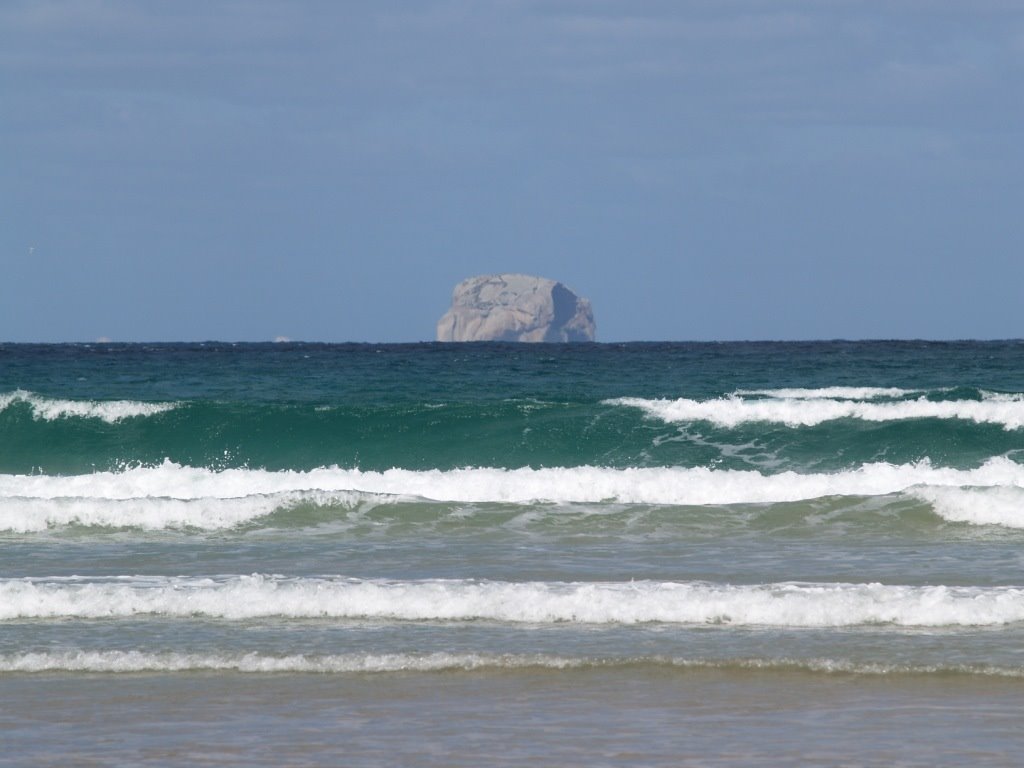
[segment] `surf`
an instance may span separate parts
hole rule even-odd
[[[76,475],[0,474],[0,504],[13,499],[236,499],[277,494],[356,493],[443,501],[520,503],[543,502],[594,502],[691,505],[796,501],[835,495],[872,496],[896,493],[918,486],[971,487],[994,486],[1024,487],[1024,465],[1002,456],[989,459],[973,470],[935,466],[927,459],[909,464],[871,463],[848,470],[820,473],[787,471],[775,473],[702,467],[646,467],[614,468],[594,466],[531,468],[470,467],[451,470],[412,470],[395,468],[379,472],[330,466],[307,471],[233,468],[219,470],[171,463]]]
[[[878,400],[913,394],[910,390],[872,388],[830,387],[822,389],[743,390],[721,397],[703,400],[687,398],[656,398],[622,397],[602,401],[607,405],[638,409],[649,417],[669,423],[708,422],[720,427],[733,428],[752,423],[780,424],[791,428],[816,426],[826,422],[849,419],[880,423],[926,419],[955,420],[1002,426],[1007,432],[1024,428],[1024,395],[982,392],[980,400],[968,399],[945,400],[929,399],[924,393],[914,399]]]
[[[395,468],[381,472],[329,467],[308,471],[237,468],[218,470],[170,463],[79,475],[0,475],[0,531],[28,533],[70,526],[154,530],[177,529],[222,530],[246,525],[303,506],[343,511],[376,506],[430,502],[449,504],[555,505],[554,509],[537,513],[551,515],[573,512],[558,505],[636,505],[689,507],[791,503],[830,497],[876,497],[903,495],[928,505],[940,518],[953,522],[1024,528],[1024,466],[1006,457],[994,457],[973,469],[938,467],[927,461],[905,464],[871,463],[851,470],[819,473],[767,472],[693,467],[611,468],[590,466],[551,468],[474,468],[418,471]]]
[[[101,579],[32,578],[0,580],[0,620],[128,618],[147,615],[238,620],[277,617],[296,619],[372,619],[388,621],[491,621],[518,624],[641,624],[648,623],[760,627],[829,628],[881,625],[915,627],[1002,626],[1024,621],[1024,589],[1015,587],[885,585],[877,583],[779,583],[739,585],[698,582],[510,582],[451,579],[410,580],[360,579],[337,576],[309,577],[256,574],[197,578],[124,576]]]

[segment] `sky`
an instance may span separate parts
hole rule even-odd
[[[593,303],[599,341],[878,338],[1024,338],[1024,0],[292,0],[4,0],[0,5],[0,341],[79,341],[272,340],[399,342],[431,340],[457,281],[481,273],[522,272],[557,279]]]

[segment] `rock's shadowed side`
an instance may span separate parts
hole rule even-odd
[[[437,323],[437,341],[497,341],[552,342],[594,341],[595,327],[591,305],[587,299],[579,297],[561,283],[545,278],[516,274],[476,276],[463,281],[453,291],[452,306]]]

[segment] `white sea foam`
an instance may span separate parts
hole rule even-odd
[[[923,390],[910,390],[892,387],[863,387],[834,386],[819,388],[789,388],[738,390],[733,394],[740,396],[753,395],[785,399],[820,399],[865,400],[887,398],[897,398],[923,393]]]
[[[425,499],[467,503],[595,502],[690,505],[791,502],[830,496],[875,496],[899,493],[923,486],[946,488],[1024,488],[1024,465],[997,456],[972,470],[934,467],[927,461],[901,465],[874,463],[834,473],[763,473],[753,470],[665,467],[618,469],[588,466],[567,468],[476,468],[420,471],[397,469],[375,472],[333,467],[308,471],[240,469],[214,470],[184,466],[168,462],[158,466],[70,476],[28,475],[0,475],[0,530],[24,532],[71,524],[152,528],[171,527],[222,528],[241,524],[299,503],[352,505],[367,499]]]
[[[35,418],[50,421],[70,417],[99,419],[108,423],[115,423],[128,418],[150,416],[168,411],[177,407],[176,403],[165,402],[159,403],[118,400],[109,401],[73,400],[48,398],[25,390],[18,390],[0,394],[0,412],[18,403],[28,404]]]
[[[57,672],[108,673],[236,672],[246,674],[301,673],[328,674],[356,674],[541,669],[545,670],[612,669],[643,665],[694,670],[723,669],[802,671],[830,674],[880,675],[953,673],[1005,677],[1024,677],[1024,668],[970,664],[942,665],[908,665],[858,662],[845,659],[814,658],[810,659],[766,658],[717,659],[658,656],[622,657],[569,657],[544,654],[408,653],[316,655],[312,654],[271,655],[258,653],[207,653],[151,652],[132,650],[70,650],[0,654],[0,673],[34,673]]]
[[[909,491],[911,495],[931,505],[935,512],[946,520],[957,522],[965,522],[977,525],[995,525],[1013,528],[1024,528],[1024,488],[1016,487],[965,488],[943,487],[920,487]]]
[[[838,419],[856,419],[873,422],[883,422],[916,419],[957,419],[983,424],[998,424],[1009,430],[1024,428],[1024,399],[1008,395],[980,400],[931,401],[925,398],[887,402],[876,402],[818,397],[800,397],[752,399],[731,395],[711,400],[677,399],[649,399],[629,397],[606,400],[606,404],[639,408],[649,416],[671,423],[706,421],[729,428],[752,422],[777,423],[792,427],[811,426]]]
[[[0,655],[0,672],[31,672],[64,671],[120,673],[144,672],[227,671],[247,673],[272,673],[295,672],[318,673],[372,673],[409,671],[428,672],[495,668],[508,669],[536,667],[559,669],[583,666],[589,663],[587,659],[575,659],[541,655],[510,655],[461,653],[296,655],[274,656],[255,653],[236,653],[208,654],[169,652],[157,653],[137,651],[78,651],[42,652]]]
[[[500,582],[465,580],[398,581],[345,579],[338,577],[292,578],[258,575],[210,578],[127,577],[98,580],[68,579],[0,579],[0,620],[51,618],[123,618],[149,615],[240,620],[268,617],[355,619],[403,621],[491,621],[538,624],[557,623],[617,624],[662,623],[795,627],[840,627],[881,624],[901,626],[994,626],[1024,621],[1024,589],[1015,587],[898,586],[877,584],[820,584],[778,583],[758,585],[733,585],[698,582]]]

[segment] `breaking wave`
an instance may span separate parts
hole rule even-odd
[[[359,504],[417,500],[463,503],[610,503],[690,506],[790,502],[833,496],[867,497],[906,493],[932,506],[939,515],[951,521],[1024,527],[1024,466],[1006,457],[994,457],[975,469],[936,468],[927,461],[910,464],[869,463],[853,470],[805,474],[789,471],[770,475],[753,470],[665,467],[615,469],[600,467],[432,470],[422,471],[398,469],[376,472],[332,467],[308,471],[241,469],[210,470],[165,462],[161,465],[82,475],[0,475],[0,530],[23,533],[70,525],[141,528],[147,530],[170,528],[224,529],[242,525],[301,504],[352,508]]]
[[[820,399],[865,400],[887,398],[892,399],[925,394],[926,390],[911,390],[893,387],[866,387],[832,386],[820,388],[741,389],[736,391],[735,395],[742,396],[757,395],[771,398],[786,399],[800,399],[813,400]]]
[[[508,582],[465,580],[366,580],[337,577],[290,577],[256,574],[210,578],[118,577],[104,579],[56,578],[0,579],[0,620],[72,618],[126,618],[144,615],[240,620],[269,617],[389,620],[393,621],[488,621],[535,624],[567,623],[602,624],[658,623],[788,627],[852,627],[871,624],[910,627],[997,626],[1024,621],[1024,587],[907,586],[872,583],[783,583],[736,585],[701,582]]]
[[[26,404],[30,409],[34,418],[49,421],[65,418],[81,418],[98,419],[111,424],[130,418],[150,416],[172,410],[177,407],[177,403],[159,403],[122,400],[108,401],[74,400],[49,398],[24,390],[17,390],[7,393],[0,393],[0,412],[18,404]]]
[[[1011,528],[1024,528],[1024,488],[1015,487],[963,488],[930,486],[917,488],[910,491],[910,495],[928,503],[939,516],[951,522],[962,522],[977,525],[996,525]]]
[[[1024,394],[980,392],[980,399],[932,400],[922,394],[914,399],[878,400],[919,394],[910,390],[875,388],[830,387],[821,389],[742,390],[727,396],[708,400],[679,399],[652,399],[627,397],[605,400],[606,404],[638,408],[651,417],[670,423],[705,421],[728,428],[754,422],[777,423],[791,427],[812,426],[839,419],[856,419],[872,422],[904,421],[914,419],[959,419],[981,424],[997,424],[1008,430],[1024,428]]]

